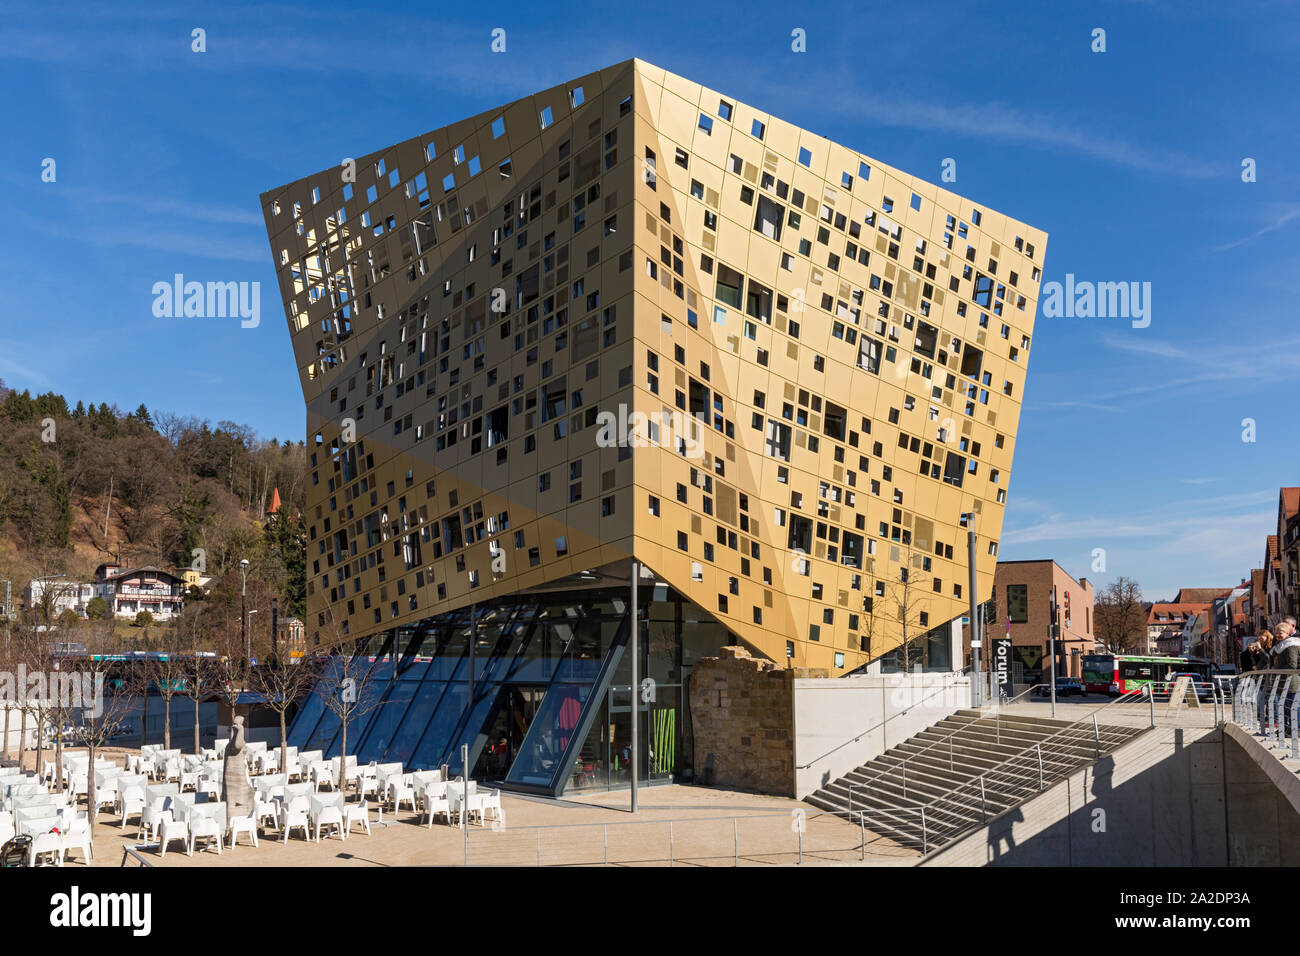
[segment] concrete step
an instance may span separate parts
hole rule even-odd
[[[1034,796],[1060,778],[1070,775],[1143,733],[1147,728],[1100,724],[1096,727],[1048,717],[1003,714],[995,718],[967,709],[951,715],[828,784],[807,799],[815,806],[830,811],[865,816],[865,826],[907,846],[930,849],[949,843],[976,826]]]

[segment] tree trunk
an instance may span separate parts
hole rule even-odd
[[[59,781],[59,788],[60,792],[64,792],[65,786],[63,771],[62,720],[62,711],[57,711],[58,725],[56,729],[55,752],[56,771]]]
[[[287,737],[286,714],[285,710],[280,710],[279,714],[280,720],[281,738],[280,773],[287,773]]]
[[[11,708],[8,702],[5,702],[4,731],[3,758],[7,760],[9,756],[10,712]],[[21,756],[21,745],[20,747],[20,758]]]
[[[200,701],[197,692],[194,701],[194,751],[196,755],[201,753],[200,740]]]
[[[342,785],[346,767],[347,743],[347,725],[348,721],[345,718],[341,723],[341,729],[342,733],[341,738],[340,771],[339,789],[342,790]]]
[[[97,815],[97,808],[95,778],[95,754],[96,750],[93,736],[88,740],[89,762],[87,777],[87,816],[93,834],[93,828]]]
[[[171,695],[165,693],[163,697],[164,707],[164,749],[171,749],[170,730],[170,707]]]
[[[25,706],[21,713],[20,736],[19,757],[20,767],[22,763],[28,714],[27,710]],[[38,773],[42,773],[41,760],[41,754],[39,749],[40,737],[39,732],[37,738],[38,748],[34,768]]]
[[[142,691],[141,712],[140,742],[141,750],[146,742],[146,731],[148,704],[148,681],[145,681]]]

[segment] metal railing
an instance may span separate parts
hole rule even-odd
[[[945,737],[935,741],[875,774],[871,779],[849,786],[849,812],[854,812],[855,794],[870,787],[882,778],[901,770],[901,784],[904,797],[907,791],[907,770],[910,763],[923,757],[934,756],[931,751],[946,744],[950,771],[956,770],[955,743],[964,733],[970,741],[982,740],[981,732],[992,728],[997,745],[1002,745],[1001,711],[1039,686],[1047,686],[1038,684],[1009,701],[998,705],[991,706],[988,713],[984,713],[984,707],[980,709],[981,716],[962,725]],[[935,730],[937,723],[917,733]],[[942,757],[942,749],[936,752]]]
[[[808,855],[840,861],[866,860],[870,839],[883,837],[870,813],[812,812],[798,807],[789,812],[605,823],[586,823],[500,828],[469,828],[466,832],[465,863],[470,866],[526,865],[531,866],[688,865],[737,867],[745,863],[803,863]],[[884,849],[896,856],[901,848],[892,839]]]
[[[931,800],[920,809],[928,812],[923,817],[923,854],[946,844],[975,825],[974,814],[978,804],[980,824],[988,823],[990,807],[994,807],[994,817],[1022,801],[1025,797],[1046,789],[1047,783],[1079,769],[1080,731],[1092,738],[1094,760],[1102,754],[1102,732],[1098,716],[1101,712],[1147,698],[1151,711],[1150,727],[1155,727],[1153,698],[1149,690],[1126,693],[1099,707],[1048,737],[1009,757],[974,780],[966,782]],[[1123,732],[1119,744],[1137,735]],[[1121,734],[1117,729],[1108,729],[1105,734],[1112,737]]]
[[[897,826],[888,829],[903,839],[919,843],[924,856],[950,842],[972,827],[983,824],[1022,801],[1026,797],[1044,790],[1049,782],[1075,771],[1082,765],[1079,751],[1090,742],[1094,760],[1112,743],[1120,744],[1142,732],[1128,733],[1133,728],[1103,728],[1097,716],[1110,708],[1120,708],[1146,699],[1150,711],[1149,726],[1155,727],[1154,703],[1149,689],[1125,694],[1093,710],[1047,737],[1024,748],[992,767],[918,806],[873,807],[862,810],[869,815],[886,814],[912,821],[912,832]]]
[[[869,788],[879,780],[900,771],[903,791],[906,796],[908,764],[931,755],[931,751],[946,744],[950,770],[955,769],[955,739],[966,733],[968,741],[980,739],[979,733],[993,727],[997,744],[1001,745],[1001,713],[996,711],[990,716],[981,716],[964,723],[947,735],[910,754],[902,760],[883,769],[868,780],[849,785],[849,813],[854,812],[855,793]],[[896,746],[900,746],[922,733],[936,731],[937,722]],[[873,760],[888,755],[887,751]],[[936,753],[942,755],[942,749]]]
[[[1232,720],[1250,732],[1262,736],[1272,745],[1285,748],[1289,744],[1290,757],[1300,758],[1300,691],[1291,689],[1293,682],[1300,686],[1300,671],[1271,669],[1251,672],[1224,679],[1232,686]]]
[[[128,861],[133,860],[140,867],[152,868],[153,864],[140,855],[139,851],[155,845],[136,844],[138,845],[127,845],[123,847],[123,856],[120,867],[127,867]]]

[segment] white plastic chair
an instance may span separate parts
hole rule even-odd
[[[41,857],[47,854],[53,855],[55,866],[63,866],[63,844],[61,835],[53,832],[45,832],[34,835],[30,846],[29,861],[30,866],[37,866]]]
[[[404,778],[391,778],[389,785],[389,791],[390,799],[393,804],[394,815],[399,810],[403,801],[408,802],[412,811],[417,813],[415,788]]]
[[[310,770],[311,780],[314,790],[319,791],[322,783],[326,783],[331,791],[334,789],[334,782],[332,770],[329,761],[319,760],[313,763]]]
[[[165,857],[169,843],[173,840],[180,839],[188,852],[189,848],[189,827],[187,821],[173,818],[171,810],[163,811],[164,817],[159,821],[158,830],[158,839],[160,856]],[[146,808],[147,813],[151,808]]]
[[[479,796],[478,810],[481,824],[485,825],[489,815],[501,830],[505,828],[505,815],[501,805],[501,795],[500,790],[488,790],[482,792]]]
[[[423,799],[424,811],[428,816],[427,824],[428,828],[432,827],[434,814],[442,814],[450,825],[450,802],[448,797],[446,783],[436,782],[428,785],[425,789]]]
[[[72,773],[70,786],[67,791],[71,797],[71,802],[75,803],[78,797],[85,796],[88,792],[88,775],[84,772]]]
[[[350,831],[354,823],[362,825],[366,834],[370,835],[371,831],[370,827],[368,803],[363,797],[359,803],[346,804],[343,809],[343,821],[344,838]]]
[[[297,796],[286,802],[281,811],[280,826],[282,833],[282,842],[287,843],[291,828],[302,828],[306,839],[311,840],[309,813],[310,807],[310,797],[304,796]]]
[[[278,807],[275,801],[258,798],[255,802],[255,807],[253,815],[255,822],[259,826],[268,821],[271,826],[278,827],[279,815]]]
[[[337,828],[341,839],[346,839],[346,830],[342,810],[337,806],[330,806],[322,809],[318,812],[316,822],[316,843],[320,842],[322,830],[326,827],[332,826]]]
[[[187,855],[192,856],[194,851],[194,847],[197,840],[211,838],[214,842],[219,856],[222,854],[222,847],[223,837],[221,825],[217,819],[203,814],[191,813],[188,823],[188,838]]]
[[[231,849],[235,847],[238,833],[242,832],[250,834],[252,844],[256,849],[258,845],[256,809],[252,815],[231,817],[228,823],[228,827]]]
[[[143,786],[131,786],[123,789],[116,794],[117,800],[116,809],[121,813],[121,821],[120,828],[125,829],[127,821],[130,816],[142,813],[145,807],[145,794]]]
[[[57,769],[57,764],[55,760],[46,759],[43,763],[43,767],[41,777],[42,781],[48,786],[53,784]]]
[[[85,819],[77,819],[70,824],[68,828],[61,836],[61,856],[65,861],[69,851],[73,849],[80,850],[85,865],[90,865],[93,859],[91,849],[91,830],[89,821]]]
[[[173,819],[172,811],[168,809],[163,809],[159,806],[146,804],[141,811],[141,820],[137,838],[147,842],[153,842],[155,833],[160,830],[162,824]]]

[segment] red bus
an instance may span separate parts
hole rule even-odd
[[[1085,693],[1106,693],[1116,696],[1138,690],[1153,683],[1163,683],[1171,672],[1175,674],[1190,673],[1197,675],[1198,680],[1210,681],[1215,671],[1213,663],[1207,659],[1192,657],[1172,657],[1164,656],[1095,654],[1083,656],[1081,660],[1082,681]]]

